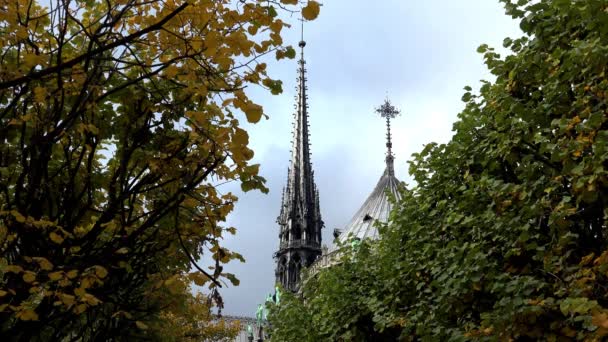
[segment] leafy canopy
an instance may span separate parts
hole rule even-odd
[[[270,77],[262,57],[274,53],[277,59],[294,56],[293,48],[282,43],[281,30],[289,25],[280,19],[277,11],[295,11],[294,1],[122,0],[93,1],[89,0],[0,0],[0,257],[0,332],[17,340],[131,340],[139,338],[182,341],[224,337],[234,333],[234,328],[210,317],[211,308],[223,306],[217,289],[228,281],[238,286],[236,276],[222,271],[222,264],[243,257],[220,246],[223,235],[235,233],[235,228],[222,226],[237,197],[220,191],[215,185],[238,180],[244,190],[266,190],[258,166],[250,163],[254,153],[248,146],[248,133],[240,128],[239,119],[257,123],[264,115],[262,107],[248,98],[244,88],[257,84],[275,94],[281,93],[281,82]],[[303,8],[307,20],[318,16],[318,3],[309,0]],[[189,283],[205,286],[207,295],[192,296]],[[195,263],[203,257],[208,267],[202,268]]]

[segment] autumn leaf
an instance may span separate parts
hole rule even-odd
[[[32,259],[37,262],[42,270],[49,271],[53,269],[53,265],[45,258],[41,257],[33,257]]]
[[[165,74],[169,79],[173,78],[178,74],[179,70],[175,65],[171,65],[165,69]]]
[[[96,276],[99,278],[104,278],[106,277],[108,273],[106,269],[104,267],[97,265],[95,266],[94,267]]]
[[[237,128],[234,133],[232,139],[233,142],[238,145],[247,145],[249,141],[249,137],[246,131],[243,130],[239,128]]]
[[[86,311],[88,306],[85,304],[78,304],[73,308],[73,312],[78,315],[79,315]]]
[[[11,213],[13,217],[14,217],[16,221],[20,223],[24,223],[26,219],[26,218],[17,211],[16,210],[12,210]]]
[[[43,87],[35,87],[33,91],[34,91],[34,97],[35,101],[39,103],[43,103],[45,101],[46,95],[46,89]]]
[[[142,330],[147,330],[148,328],[148,326],[144,323],[140,321],[136,321],[135,323],[137,327],[138,328]]]
[[[39,320],[38,314],[33,310],[31,309],[23,309],[19,311],[17,311],[16,316],[19,319],[25,321],[35,321]]]
[[[59,271],[55,272],[52,272],[48,274],[49,279],[52,281],[57,281],[61,279],[63,279],[63,272]]]
[[[74,305],[76,302],[75,298],[73,295],[65,294],[61,293],[63,294],[59,294],[60,301],[65,305],[69,307],[70,306]]]
[[[36,275],[35,273],[30,271],[26,271],[23,275],[22,277],[23,281],[27,283],[31,283],[35,281],[36,279]]]
[[[24,64],[27,68],[31,68],[39,64],[41,64],[42,58],[42,57],[32,53],[26,53],[23,60]]]
[[[307,20],[312,20],[316,19],[319,14],[320,10],[320,5],[317,1],[311,0],[309,0],[307,4],[303,9],[302,7],[302,17]]]
[[[78,270],[71,270],[66,273],[68,274],[66,274],[69,279],[73,279],[77,277],[78,275]]]
[[[228,279],[234,286],[238,286],[240,284],[240,280],[233,274],[231,273],[226,273],[225,275]]]
[[[252,123],[257,123],[261,118],[263,113],[262,106],[253,103],[249,103],[246,105],[245,112],[248,121]]]
[[[58,234],[54,232],[51,232],[49,235],[50,239],[55,243],[58,244],[62,244],[64,240],[64,238]]]

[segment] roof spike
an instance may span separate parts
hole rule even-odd
[[[375,109],[376,113],[380,114],[381,117],[386,119],[387,133],[387,141],[386,145],[387,149],[386,160],[385,158],[387,168],[386,171],[390,176],[394,176],[394,156],[392,152],[392,146],[390,126],[390,120],[395,118],[396,116],[400,115],[400,111],[393,106],[387,96],[383,104],[379,107]]]

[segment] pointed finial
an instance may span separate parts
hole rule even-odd
[[[304,24],[305,20],[303,17],[299,19],[297,19],[301,21],[301,39],[298,45],[302,48],[302,55],[303,53],[303,49],[306,45],[306,43],[304,40]]]
[[[393,163],[394,157],[392,153],[392,145],[390,127],[390,120],[395,118],[396,116],[400,115],[400,111],[393,106],[390,102],[387,96],[383,104],[375,110],[380,116],[386,119],[387,133],[387,144],[386,142],[387,152],[386,161],[387,167],[387,171],[389,175],[394,176],[394,168]]]

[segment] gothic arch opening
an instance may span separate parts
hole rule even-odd
[[[280,262],[279,263],[279,276],[278,274],[279,282],[284,286],[285,286],[287,282],[287,262],[285,258],[281,258]]]
[[[300,272],[302,268],[302,260],[299,254],[295,254],[293,258],[294,266],[294,285],[300,281]]]
[[[301,227],[299,224],[296,224],[293,230],[293,238],[296,240],[300,240],[302,236]]]

